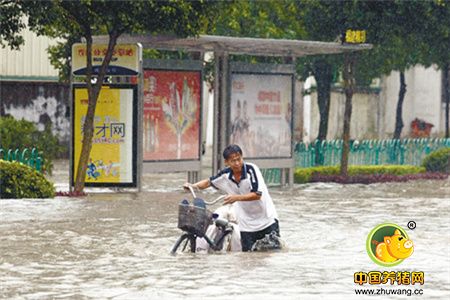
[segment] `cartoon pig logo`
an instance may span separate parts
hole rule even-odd
[[[376,257],[380,260],[384,262],[394,262],[400,259],[404,259],[410,256],[413,252],[413,242],[401,235],[400,230],[396,229],[393,236],[384,236],[384,242],[378,243],[376,247]]]
[[[369,257],[376,263],[382,266],[391,267],[400,264],[405,259],[411,256],[414,250],[414,244],[405,231],[398,225],[390,223],[385,223],[378,226],[371,231],[366,242],[366,247]]]

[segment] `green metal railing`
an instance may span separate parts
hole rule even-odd
[[[40,157],[36,148],[30,149],[26,148],[21,151],[18,149],[14,150],[10,149],[6,151],[0,147],[0,159],[7,161],[15,161],[20,162],[29,166],[35,169],[40,172],[42,165],[42,158]]]
[[[349,165],[384,165],[388,164],[409,165],[421,165],[422,161],[426,155],[436,150],[450,146],[450,139],[440,138],[430,139],[374,140],[352,141],[350,144]],[[343,140],[332,140],[330,141],[315,142],[308,144],[301,143],[297,144],[295,151],[295,159],[297,167],[311,167],[320,165],[331,166],[340,164],[343,145]]]
[[[352,141],[350,144],[349,165],[385,165],[389,164],[406,165],[421,165],[424,157],[436,150],[443,148],[450,147],[450,138],[433,138],[429,139],[373,140]],[[327,141],[308,143],[298,143],[295,148],[294,155],[296,167],[332,166],[340,164],[343,144],[343,140],[332,140]],[[281,175],[280,169],[264,169],[262,172],[265,179],[268,184],[279,184]]]
[[[281,182],[281,170],[279,169],[261,169],[261,172],[263,176],[266,183],[266,184],[271,185],[279,185]]]

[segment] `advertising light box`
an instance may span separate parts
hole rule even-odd
[[[229,143],[240,145],[244,152],[244,156],[248,158],[291,158],[292,123],[292,113],[293,79],[292,75],[276,74],[252,74],[232,73],[231,78],[231,98],[228,130],[229,136]]]

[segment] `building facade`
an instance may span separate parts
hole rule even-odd
[[[404,125],[401,136],[403,138],[414,137],[413,121],[418,120],[423,124],[428,124],[432,125],[429,137],[443,137],[445,133],[445,108],[442,71],[435,67],[425,68],[420,65],[405,71],[405,78],[407,89],[403,105],[402,117]],[[353,97],[352,117],[350,135],[352,139],[392,139],[395,129],[396,113],[400,83],[400,77],[399,72],[393,72],[388,76],[382,77],[376,87],[365,91],[357,90]],[[332,88],[327,139],[340,139],[343,131],[343,123],[345,96],[341,88]],[[319,125],[319,112],[317,102],[317,92],[303,98],[304,110],[302,115],[304,124],[303,141],[310,142],[317,138]],[[306,89],[314,85],[310,78],[305,84]]]

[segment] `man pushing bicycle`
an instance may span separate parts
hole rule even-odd
[[[222,170],[216,175],[193,184],[187,183],[183,187],[189,190],[189,186],[199,189],[205,189],[211,186],[227,194],[224,200],[223,204],[234,204],[234,209],[240,230],[241,237],[242,251],[251,251],[253,246],[257,240],[265,239],[266,235],[274,234],[279,237],[280,233],[277,213],[272,199],[260,170],[255,164],[244,162],[242,150],[238,145],[233,144],[226,147],[223,152],[226,168]]]

